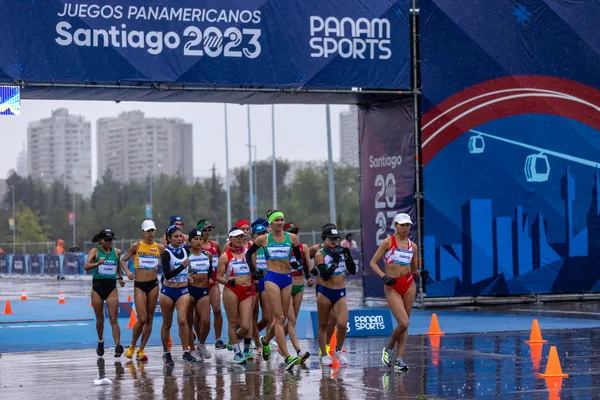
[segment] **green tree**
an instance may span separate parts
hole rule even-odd
[[[34,212],[29,207],[22,203],[19,206],[19,210],[16,214],[16,240],[18,243],[35,242],[44,242],[48,241],[48,236],[45,232],[44,228],[40,223],[38,218]]]

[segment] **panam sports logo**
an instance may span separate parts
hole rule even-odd
[[[355,19],[346,17],[340,19],[330,16],[325,18],[318,16],[310,16],[310,37],[309,44],[312,50],[311,57],[316,58],[326,58],[340,56],[344,58],[378,60],[388,60],[392,57],[391,44],[391,26],[389,20],[384,18],[375,18],[370,20],[366,18]]]
[[[357,331],[365,330],[371,331],[376,330],[382,330],[386,329],[383,315],[370,315],[372,316],[365,315],[360,316],[354,316],[354,326]]]

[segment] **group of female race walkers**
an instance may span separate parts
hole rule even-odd
[[[340,234],[335,224],[325,224],[321,231],[322,243],[309,247],[299,242],[297,225],[291,222],[286,224],[282,211],[268,210],[267,217],[251,222],[241,219],[229,230],[227,242],[223,248],[210,238],[213,225],[204,218],[187,235],[183,233],[183,220],[178,216],[172,217],[160,244],[155,241],[157,229],[152,219],[141,223],[141,240],[132,244],[125,254],[112,246],[116,234],[110,229],[102,229],[92,240],[98,245],[89,252],[84,269],[93,273],[91,297],[98,337],[97,356],[104,356],[104,301],[107,307],[115,345],[115,357],[125,356],[140,361],[149,360],[144,351],[151,334],[155,309],[158,301],[162,315],[161,338],[165,365],[175,365],[171,354],[170,335],[174,311],[177,310],[177,325],[183,351],[182,360],[191,363],[212,358],[205,342],[210,330],[211,307],[214,316],[215,350],[232,349],[235,363],[244,364],[254,357],[251,347],[252,339],[265,362],[270,359],[273,338],[288,370],[305,362],[311,356],[307,349],[302,349],[296,333],[296,322],[303,298],[305,286],[311,287],[316,283],[318,319],[318,345],[322,366],[333,366],[328,343],[337,331],[337,345],[333,352],[340,365],[347,365],[348,361],[342,350],[346,335],[348,319],[345,276],[356,274],[356,266],[349,249],[339,245]],[[416,292],[413,276],[419,276],[416,245],[407,238],[412,222],[408,214],[397,214],[394,220],[395,233],[384,240],[370,262],[371,267],[382,279],[388,305],[398,324],[382,354],[384,365],[408,371],[408,366],[402,359],[408,333],[408,322]],[[117,284],[125,285],[123,275],[134,282],[134,300],[137,317],[130,346],[125,351],[120,341]],[[221,339],[222,325],[220,284],[223,285],[222,301],[227,318],[227,344]],[[290,353],[286,341],[288,335],[295,352]],[[127,263],[132,257],[134,271],[129,270]],[[383,272],[377,264],[383,258],[385,266]],[[159,265],[162,270],[159,283]]]

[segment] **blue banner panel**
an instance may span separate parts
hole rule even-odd
[[[423,96],[422,139],[425,198],[425,266],[431,273],[427,296],[504,295],[600,291],[600,270],[597,265],[600,248],[600,76],[597,69],[600,64],[600,3],[556,0],[531,0],[511,1],[481,0],[469,3],[469,7],[457,7],[454,0],[421,0],[421,43]]]
[[[66,253],[65,256],[65,263],[64,261],[65,273],[67,275],[77,275],[83,272],[83,259],[82,254],[78,253]]]
[[[44,255],[44,274],[49,275],[61,275],[61,259],[59,255],[53,254],[51,255]]]
[[[365,337],[382,336],[386,337],[391,335],[393,330],[393,323],[391,313],[389,309],[369,308],[371,309],[351,310],[348,311],[348,315],[347,332],[346,337]],[[318,315],[317,311],[311,311],[311,323],[315,339],[318,334]]]
[[[9,273],[9,269],[8,256],[5,254],[0,254],[0,273],[4,274],[8,274]]]
[[[26,273],[26,264],[25,255],[16,254],[12,256],[11,265],[12,265],[11,272],[13,274],[21,274],[21,275]]]
[[[412,99],[406,98],[395,102],[361,108],[359,125],[360,129],[360,206],[362,237],[363,290],[365,297],[384,297],[383,283],[380,277],[373,272],[369,265],[371,259],[385,238],[394,233],[393,219],[397,213],[409,213],[414,224],[410,234],[411,240],[416,240],[416,214],[414,198],[414,111]],[[379,266],[383,269],[383,262],[379,261]]]
[[[42,268],[44,264],[43,261],[43,255],[31,254],[33,255],[28,255],[28,273],[30,274],[34,274],[38,275],[43,273]]]
[[[329,0],[228,0],[170,0],[98,0],[93,2],[49,0],[39,1],[15,1],[1,0],[0,5],[2,11],[0,29],[0,82],[17,80],[68,83],[76,82],[97,83],[155,82],[213,86],[369,88],[408,89],[410,80],[410,63],[409,0],[374,0],[367,2],[344,2]]]

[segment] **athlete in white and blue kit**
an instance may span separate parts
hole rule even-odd
[[[183,351],[183,360],[189,362],[196,362],[195,357],[191,354],[190,349],[187,315],[190,298],[188,284],[189,279],[188,270],[190,263],[188,253],[182,244],[183,240],[183,234],[180,228],[174,225],[167,228],[166,235],[167,246],[161,258],[163,268],[162,285],[160,299],[160,304],[163,321],[161,332],[161,338],[163,346],[163,360],[166,365],[170,366],[174,365],[169,346],[170,333],[174,310],[177,309],[177,320]]]

